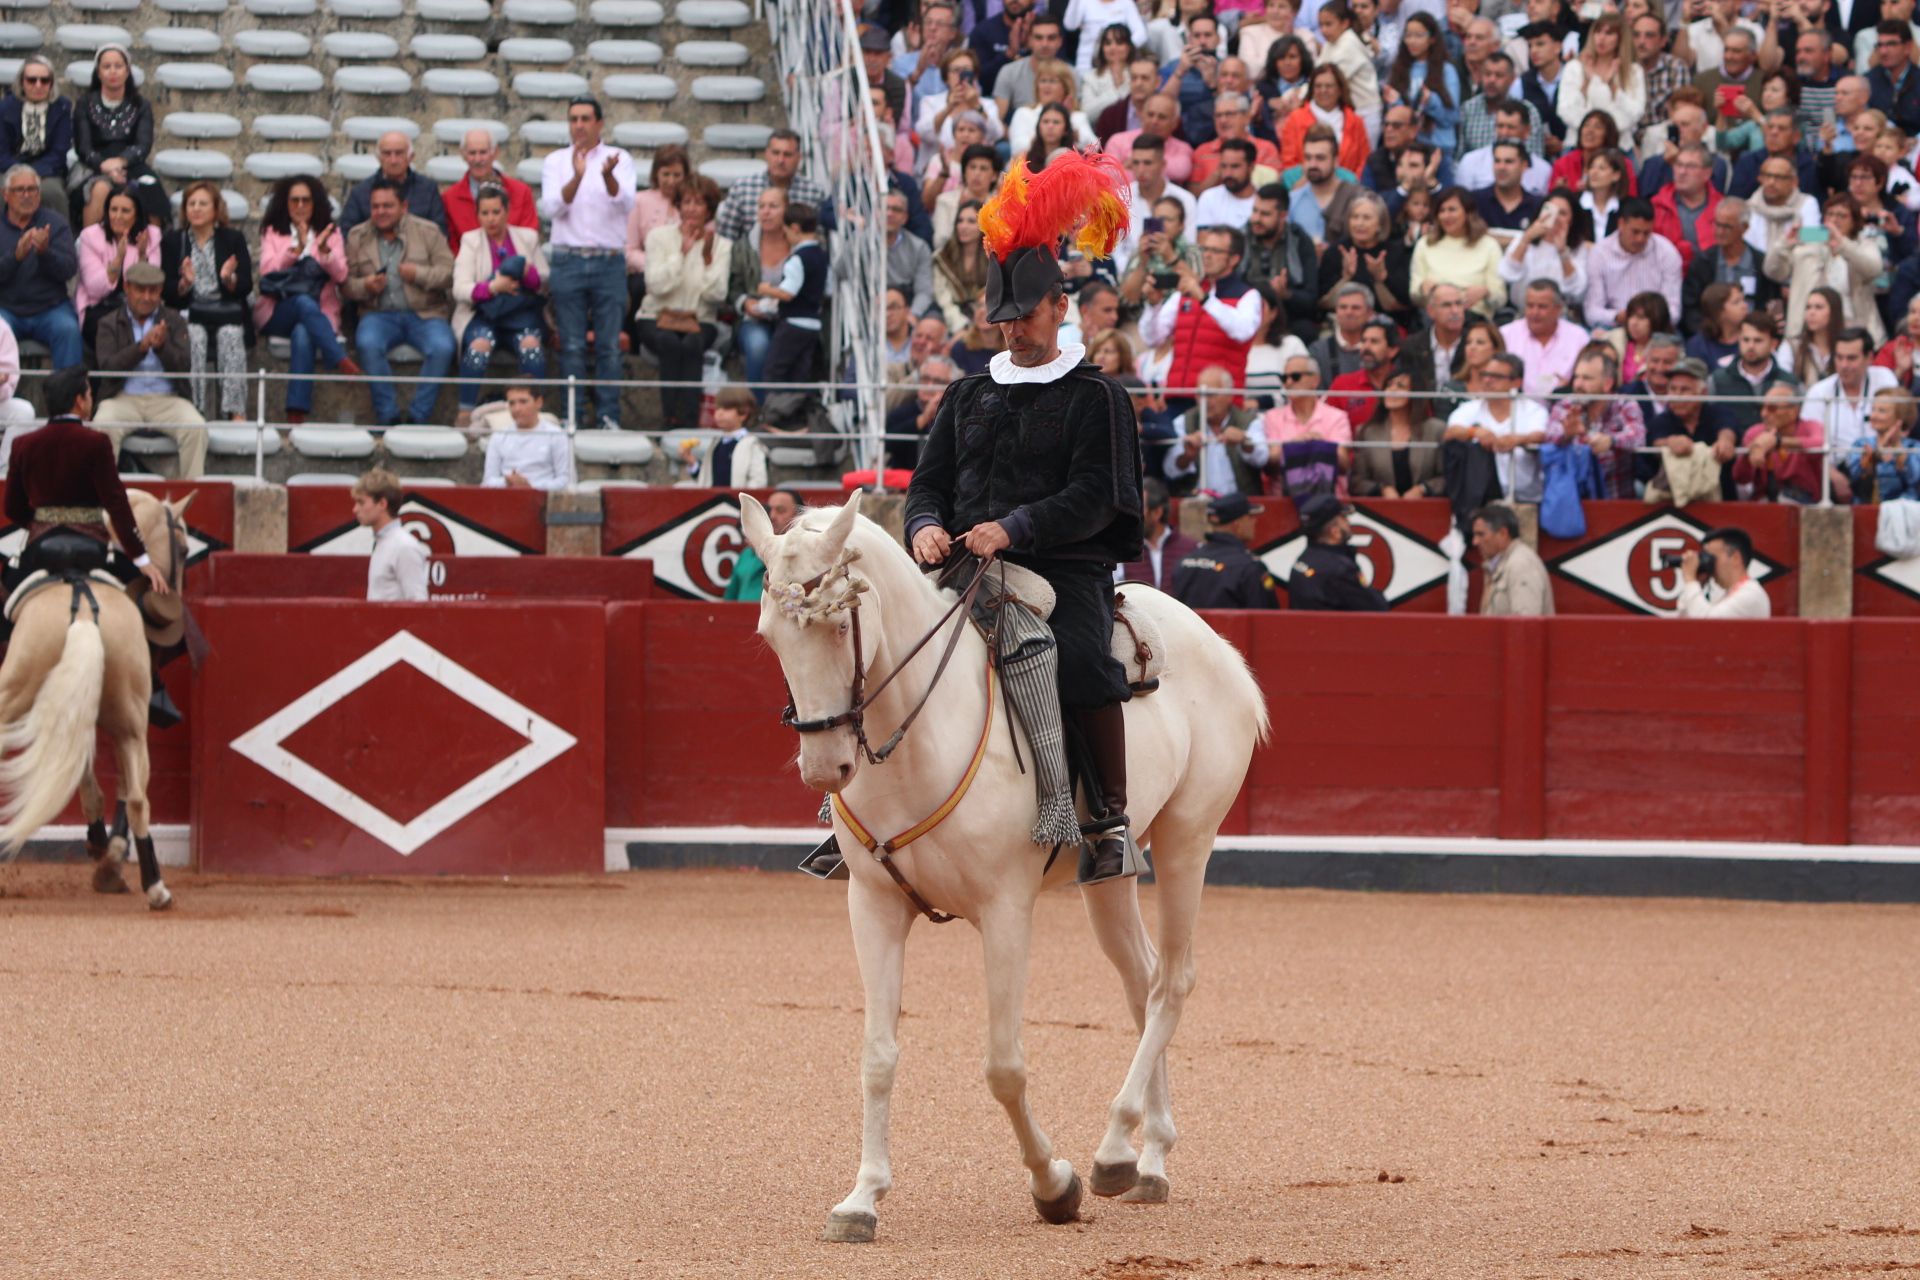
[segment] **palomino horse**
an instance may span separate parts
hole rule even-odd
[[[1021,1031],[1034,901],[1044,887],[1073,879],[1076,857],[1052,859],[1030,841],[1037,808],[1033,776],[1020,768],[1005,723],[994,725],[997,688],[984,641],[963,618],[950,665],[935,688],[936,653],[913,651],[947,616],[955,598],[931,584],[896,540],[860,514],[858,495],[843,508],[810,511],[778,536],[760,504],[742,494],[742,533],[768,567],[758,632],[776,653],[790,688],[801,775],[809,787],[835,794],[834,831],[847,856],[849,909],[865,994],[863,1155],[854,1189],[830,1214],[826,1239],[853,1242],[874,1238],[877,1203],[891,1187],[888,1131],[906,938],[917,915],[935,908],[972,922],[982,937],[989,1011],[985,1078],[1012,1122],[1036,1207],[1049,1223],[1077,1218],[1081,1181],[1029,1112]],[[1205,871],[1216,833],[1268,728],[1263,697],[1240,655],[1186,607],[1155,591],[1129,586],[1126,592],[1158,622],[1169,656],[1160,689],[1127,705],[1129,808],[1140,843],[1151,846],[1160,915],[1158,952],[1144,927],[1133,879],[1088,885],[1083,899],[1100,946],[1118,970],[1141,1037],[1094,1158],[1093,1192],[1151,1203],[1168,1197],[1165,1159],[1175,1140],[1165,1054],[1195,980],[1192,947]],[[869,739],[893,732],[924,702],[924,710],[882,768],[860,770]],[[946,650],[941,634],[925,650]]]
[[[124,840],[106,834],[104,796],[92,769],[98,727],[110,736],[117,755],[120,799],[134,839],[146,901],[153,910],[166,910],[173,898],[161,877],[149,830],[147,730],[152,676],[141,609],[126,593],[98,582],[89,585],[93,604],[62,582],[46,586],[29,596],[20,609],[0,674],[0,789],[7,797],[0,809],[0,849],[12,854],[37,830],[57,816],[78,788],[88,823],[88,852],[96,862],[93,884],[97,892],[126,892],[116,862],[125,852]],[[183,517],[193,495],[170,504],[136,489],[128,494],[133,513],[151,559],[178,593],[187,550]]]

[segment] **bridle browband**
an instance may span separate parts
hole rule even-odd
[[[781,714],[781,724],[801,734],[821,733],[851,726],[860,751],[870,764],[882,764],[899,745],[929,699],[952,658],[968,620],[966,611],[983,585],[991,559],[981,559],[970,583],[935,624],[870,692],[865,690],[866,676],[861,628],[860,595],[865,589],[864,582],[851,589],[851,601],[842,607],[850,614],[854,654],[854,668],[848,709],[833,716],[808,720],[799,720],[789,686],[787,703]],[[863,716],[892,682],[955,616],[959,615],[925,692],[890,737],[877,750],[869,744]],[[859,555],[857,550],[844,553],[827,569],[786,592],[788,600],[803,600],[837,577],[847,577],[847,568]]]

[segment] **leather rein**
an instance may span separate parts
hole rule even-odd
[[[799,720],[790,691],[780,722],[800,734],[819,733],[851,726],[860,751],[872,765],[883,764],[898,746],[931,697],[950,662],[969,619],[968,610],[985,581],[992,557],[981,560],[969,585],[934,625],[871,691],[867,690],[858,593],[849,607],[855,662],[848,710],[833,716],[811,720]],[[987,710],[983,730],[966,772],[946,800],[926,818],[887,840],[878,839],[862,824],[839,794],[832,797],[832,807],[853,835],[882,866],[916,910],[937,925],[958,918],[935,909],[910,884],[891,856],[934,829],[954,811],[970,787],[987,750],[993,721],[993,641],[989,640],[987,663]],[[927,689],[892,734],[876,751],[867,739],[864,716],[887,687],[951,621],[954,625]],[[814,592],[845,560],[800,584],[801,593]]]

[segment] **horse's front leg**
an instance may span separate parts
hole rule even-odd
[[[1031,901],[1016,905],[996,905],[983,914],[981,925],[989,1013],[989,1038],[985,1072],[989,1088],[1008,1113],[1030,1178],[1030,1187],[1038,1214],[1049,1223],[1062,1223],[1077,1220],[1083,1185],[1069,1161],[1053,1158],[1053,1145],[1031,1116],[1026,1093],[1027,1080],[1021,1034],[1031,935]]]
[[[126,807],[139,867],[142,887],[150,909],[163,912],[171,907],[173,898],[163,879],[150,831],[150,808],[147,791],[149,781],[150,763],[143,730],[140,736],[115,732],[115,744],[120,773],[120,794]]]
[[[889,885],[867,885],[856,876],[848,886],[849,911],[865,996],[865,1029],[862,1055],[863,1123],[861,1164],[854,1189],[831,1213],[823,1237],[830,1242],[872,1242],[877,1226],[877,1204],[891,1187],[889,1144],[890,1104],[898,1058],[897,1027],[900,1011],[905,942],[915,914],[905,898]]]

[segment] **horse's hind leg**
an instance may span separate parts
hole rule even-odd
[[[1083,887],[1083,898],[1091,925],[1103,951],[1118,970],[1137,1034],[1145,1031],[1147,1005],[1156,953],[1140,915],[1136,879],[1126,877]],[[1113,1166],[1096,1163],[1092,1188],[1098,1196],[1121,1196],[1131,1202],[1160,1203],[1168,1199],[1169,1189],[1164,1163],[1177,1137],[1173,1121],[1166,1058],[1162,1053],[1149,1079],[1144,1114],[1141,1124],[1142,1151],[1136,1163],[1132,1158]]]
[[[1192,945],[1213,831],[1205,830],[1195,839],[1180,839],[1155,826],[1156,890],[1160,908],[1159,955],[1152,972],[1143,1034],[1123,1086],[1110,1107],[1108,1130],[1096,1152],[1095,1176],[1109,1186],[1132,1181],[1137,1168],[1129,1137],[1148,1118],[1151,1083],[1156,1074],[1164,1074],[1164,1056],[1176,1030],[1185,1002],[1195,983]],[[1159,1145],[1162,1155],[1173,1139],[1169,1115],[1164,1133],[1155,1133],[1150,1125],[1142,1128],[1148,1146]]]
[[[865,997],[865,1032],[862,1056],[863,1124],[861,1164],[854,1189],[831,1213],[823,1238],[835,1243],[866,1243],[875,1239],[877,1204],[891,1188],[889,1144],[890,1104],[898,1058],[897,1029],[900,1009],[906,939],[914,914],[905,897],[888,887],[869,885],[856,877],[849,885],[849,911]]]
[[[1015,905],[997,904],[984,913],[980,923],[989,1009],[989,1039],[985,1070],[989,1088],[1008,1113],[1030,1178],[1030,1189],[1038,1212],[1045,1221],[1056,1224],[1077,1220],[1082,1184],[1069,1161],[1054,1158],[1052,1142],[1034,1120],[1028,1106],[1026,1070],[1020,1032],[1028,977],[1031,934],[1031,901]]]
[[[109,834],[105,821],[105,799],[94,771],[90,766],[83,774],[79,790],[83,814],[87,820],[86,840],[88,856],[95,862],[91,885],[95,892],[107,894],[123,894],[129,891],[117,865],[125,851],[125,842],[116,842]]]
[[[150,764],[144,737],[115,734],[115,742],[120,774],[120,798],[125,805],[139,864],[142,887],[150,908],[157,911],[165,910],[172,905],[172,895],[162,878],[149,826],[150,809],[147,792]]]

